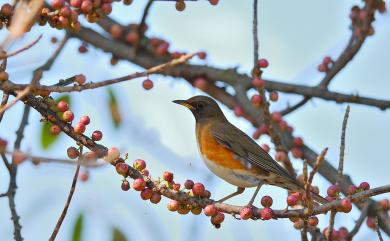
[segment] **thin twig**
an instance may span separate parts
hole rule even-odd
[[[382,238],[381,232],[379,228],[378,222],[378,218],[376,215],[375,220],[375,229],[377,234],[380,241],[383,241],[383,236]]]
[[[359,217],[355,224],[355,225],[352,230],[348,233],[347,240],[351,241],[353,238],[358,232],[366,217],[367,217],[370,205],[370,202],[365,202],[365,203],[362,209]]]
[[[49,239],[49,241],[54,241],[60,229],[64,219],[65,219],[66,214],[73,196],[76,186],[79,174],[80,166],[80,164],[78,164],[73,178],[71,187],[69,192],[68,197],[62,212],[52,233]],[[82,147],[81,145],[80,154],[80,159],[82,155]]]
[[[337,213],[335,209],[332,209],[331,212],[329,222],[327,233],[327,239],[328,241],[332,241],[332,236],[334,225],[335,218],[336,214]]]
[[[1,156],[4,163],[8,171],[11,172],[11,166],[5,154],[6,153],[1,153]]]
[[[136,53],[139,48],[141,42],[144,37],[145,32],[144,29],[146,25],[146,20],[150,9],[154,1],[155,0],[149,0],[147,4],[144,9],[142,17],[139,25],[138,26],[138,40],[135,44],[134,46],[134,50]]]
[[[280,112],[282,116],[284,116],[290,113],[291,113],[301,107],[309,101],[310,99],[309,97],[305,96],[304,98],[297,103],[291,106],[289,106],[285,109],[281,111]]]
[[[38,38],[31,43],[20,49],[11,53],[4,55],[0,55],[0,59],[4,59],[15,56],[16,55],[20,53],[29,49],[37,43],[38,43],[41,38],[42,38],[42,33]]]
[[[309,188],[310,188],[308,184],[308,166],[306,158],[304,161],[303,170],[303,174],[306,191],[306,193],[309,192],[310,194]],[[307,218],[304,218],[303,221],[303,227],[301,231],[301,240],[304,241],[308,241],[307,233],[308,231],[308,222]],[[311,199],[310,201],[307,197],[306,205],[308,208],[311,204]],[[310,211],[310,208],[309,209]]]
[[[3,92],[2,100],[0,105],[0,109],[4,108],[5,105],[6,107],[9,98],[9,94],[5,92]],[[4,112],[0,113],[0,122],[2,121],[4,114]]]
[[[342,127],[341,139],[340,148],[339,159],[338,174],[336,180],[336,185],[338,186],[342,180],[343,174],[344,157],[345,147],[345,141],[346,129],[349,115],[350,109],[350,108],[351,107],[347,106],[344,117]]]
[[[0,108],[0,115],[3,115],[5,111],[15,105],[18,101],[22,99],[27,95],[29,94],[31,90],[31,86],[29,84],[23,91],[19,92],[15,99],[8,104]]]

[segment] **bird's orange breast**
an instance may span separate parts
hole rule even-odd
[[[234,153],[221,144],[217,142],[214,136],[210,133],[210,129],[211,123],[207,124],[197,124],[196,130],[196,134],[199,147],[199,149],[204,158],[213,162],[214,164],[222,166],[226,168],[235,169],[246,169],[242,162],[238,160],[235,157]]]

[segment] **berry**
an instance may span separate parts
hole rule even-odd
[[[52,125],[50,128],[50,133],[53,135],[57,135],[61,132],[61,128],[57,125]]]
[[[153,88],[153,82],[149,79],[145,79],[147,80],[144,80],[142,84],[144,89],[147,90],[149,90]]]
[[[328,196],[332,197],[336,197],[339,191],[340,191],[338,186],[336,185],[330,185],[332,186],[328,187],[327,192]]]
[[[248,207],[244,207],[246,208],[242,208],[240,211],[240,216],[242,220],[246,220],[252,217],[253,213],[252,209]]]
[[[352,195],[356,193],[358,189],[356,186],[352,185],[348,186],[347,190],[347,194],[350,195]]]
[[[139,36],[137,32],[133,31],[129,32],[128,32],[125,37],[126,42],[130,44],[134,44],[138,42],[139,40]]]
[[[195,183],[192,188],[192,191],[195,196],[202,196],[205,190],[205,188],[203,184],[201,183]]]
[[[72,111],[66,110],[68,111],[63,112],[62,118],[64,120],[62,121],[69,122],[73,121],[74,117],[74,115]]]
[[[79,123],[80,123],[84,125],[88,125],[90,123],[90,119],[89,116],[82,116],[80,119]]]
[[[121,189],[124,191],[128,191],[130,189],[130,185],[128,181],[126,180],[124,180],[121,185]]]
[[[215,216],[217,214],[217,210],[214,205],[215,204],[211,204],[207,205],[204,209],[204,214],[207,216]]]
[[[265,84],[265,81],[264,80],[259,78],[256,78],[252,80],[252,85],[257,88],[264,88]]]
[[[288,196],[287,199],[287,204],[290,206],[294,206],[298,204],[299,198],[298,199],[297,195],[292,194]]]
[[[256,94],[251,97],[251,102],[254,106],[258,107],[260,106],[262,102],[262,98],[260,97],[261,96]]]
[[[99,141],[101,140],[103,135],[101,131],[97,130],[96,130],[92,133],[91,137],[93,141]]]
[[[57,103],[57,107],[58,111],[63,112],[67,111],[69,108],[69,107],[68,103],[64,101],[61,101]]]
[[[177,11],[184,11],[185,7],[185,5],[184,0],[180,0],[176,1],[175,7]]]
[[[317,217],[313,216],[314,217],[310,217],[308,220],[308,224],[313,227],[317,226],[319,221]]]
[[[133,167],[139,171],[144,170],[146,167],[146,162],[144,160],[140,159],[136,159],[134,162]]]
[[[141,171],[142,175],[147,176],[149,176],[149,171],[146,169],[145,169]]]
[[[282,116],[280,112],[273,112],[271,115],[271,117],[274,122],[280,122],[282,120]]]
[[[272,218],[273,216],[273,210],[270,208],[265,208],[261,210],[260,213],[260,217],[264,220],[268,220]]]
[[[195,87],[201,90],[205,90],[207,86],[207,80],[204,78],[199,78],[195,79],[195,80],[193,84]]]
[[[117,173],[125,177],[128,175],[129,168],[128,164],[124,163],[117,163],[115,166]]]
[[[65,2],[65,0],[51,0],[51,6],[55,9],[59,9],[64,6]]]
[[[369,228],[374,229],[375,229],[376,226],[375,221],[373,217],[367,217],[366,223]]]
[[[268,208],[272,206],[273,202],[273,201],[272,197],[268,196],[263,196],[261,200],[261,202],[262,206]]]
[[[168,205],[167,203],[167,207],[169,211],[173,211],[173,212],[178,210],[179,208],[179,202],[175,200],[169,200]]]
[[[25,154],[22,152],[18,150],[15,150],[12,155],[12,161],[16,164],[20,164],[26,160],[27,158],[26,154]]]
[[[252,133],[252,138],[256,140],[260,138],[261,134],[260,130],[258,129],[257,128],[253,134]]]
[[[80,8],[82,3],[82,0],[70,0],[70,5],[75,8]]]
[[[73,147],[69,147],[67,150],[67,154],[70,159],[74,159],[78,157],[80,154],[78,150],[76,149],[78,148]]]
[[[81,181],[86,182],[89,178],[89,172],[87,171],[85,171],[81,173],[80,176],[79,175]]]
[[[134,180],[132,185],[134,189],[134,190],[139,191],[141,191],[145,189],[146,185],[146,184],[145,180],[141,178],[138,178]]]
[[[265,59],[259,59],[258,62],[258,66],[261,68],[267,68],[269,64],[267,60]]]
[[[92,1],[88,0],[83,0],[81,4],[81,8],[80,6],[81,11],[85,14],[89,13],[92,9],[93,8],[93,4]]]
[[[348,199],[343,199],[341,202],[341,207],[343,212],[346,213],[350,212],[352,209],[352,204],[350,200]]]
[[[304,224],[303,220],[299,219],[295,222],[294,221],[293,227],[294,225],[294,228],[298,230],[302,229]]]
[[[163,179],[168,182],[172,182],[173,180],[173,173],[169,172],[164,172],[163,175]]]
[[[83,159],[85,159],[87,161],[96,161],[97,157],[96,153],[92,151],[91,152],[87,152],[84,154],[83,155]]]
[[[220,0],[209,0],[210,4],[213,5],[217,5],[219,1]]]
[[[269,152],[270,150],[270,148],[268,144],[262,144],[261,146],[264,151]]]
[[[326,72],[328,70],[327,65],[326,65],[323,63],[321,63],[318,67],[318,71],[321,72]]]
[[[197,54],[200,59],[204,60],[205,59],[207,55],[206,52],[202,51],[203,52],[198,52],[198,54]]]
[[[75,83],[76,81],[79,85],[83,85],[86,81],[86,79],[85,75],[81,74],[77,75],[75,77]]]
[[[109,15],[112,11],[112,5],[109,3],[105,3],[103,4],[102,4],[101,8],[103,12],[105,15]]]
[[[186,180],[184,183],[184,187],[187,189],[192,189],[194,185],[194,182],[191,180]]]
[[[301,148],[293,147],[295,148],[292,148],[291,152],[294,158],[301,158],[303,157],[303,153]]]
[[[190,211],[187,207],[186,205],[179,205],[178,213],[184,215],[189,213]]]
[[[303,144],[303,139],[300,137],[295,137],[293,140],[293,145],[296,147],[302,147],[304,143]]]
[[[202,210],[200,207],[193,207],[191,210],[191,211],[194,215],[198,215],[201,214]]]
[[[86,129],[85,125],[81,123],[77,123],[74,128],[74,132],[77,134],[82,134],[84,133]]]
[[[4,18],[5,17],[10,17],[12,14],[12,10],[13,12],[12,6],[9,4],[7,3],[1,6],[1,10],[0,11]]]
[[[382,209],[386,211],[390,210],[390,203],[389,199],[384,199],[379,201],[379,205]]]
[[[274,91],[271,91],[269,95],[270,100],[274,102],[276,102],[277,101],[279,97],[278,96],[278,92]]]
[[[160,202],[161,200],[161,194],[154,192],[152,195],[151,199],[150,197],[150,202],[156,204]]]
[[[211,222],[213,224],[220,224],[224,221],[225,215],[221,212],[217,212],[217,214],[213,216],[212,215]]]
[[[324,56],[323,63],[324,64],[326,65],[330,64],[332,60],[331,57],[327,56],[325,58]]]
[[[349,233],[348,229],[344,227],[340,227],[338,231],[339,231],[339,236],[342,240],[344,237],[344,239],[348,237]]]
[[[244,112],[242,108],[240,106],[236,106],[234,109],[234,114],[238,117],[243,116]]]
[[[113,38],[116,39],[120,38],[122,34],[122,28],[121,26],[117,24],[113,24],[110,29],[110,32]]]
[[[118,149],[114,147],[110,148],[107,152],[107,154],[104,158],[107,162],[114,163],[114,161],[120,157],[120,153]]]
[[[368,182],[364,182],[360,183],[359,187],[364,190],[369,190],[370,188],[370,186]]]
[[[280,162],[284,162],[286,160],[287,156],[285,152],[283,151],[278,151],[277,153],[276,151],[275,158],[276,160]]]
[[[147,200],[151,198],[153,194],[153,190],[150,188],[145,188],[145,189],[141,191],[140,195],[143,200]]]
[[[0,153],[4,153],[6,150],[7,145],[7,141],[1,138],[0,139]]]
[[[202,197],[209,198],[211,197],[211,192],[209,190],[205,190],[202,196]]]
[[[175,183],[172,185],[172,189],[176,191],[180,191],[180,184],[179,183]]]

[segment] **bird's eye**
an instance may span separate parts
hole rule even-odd
[[[202,110],[204,106],[204,104],[200,102],[201,103],[197,103],[196,107],[198,110]]]

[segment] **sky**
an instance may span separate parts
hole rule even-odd
[[[146,92],[142,87],[142,78],[114,86],[123,120],[122,128],[114,129],[107,106],[107,89],[72,94],[72,109],[77,117],[86,114],[92,118],[88,131],[99,129],[105,133],[101,144],[118,147],[123,153],[128,152],[130,160],[141,158],[145,160],[152,176],[157,177],[167,170],[172,171],[177,181],[189,179],[203,182],[216,199],[232,192],[236,188],[212,175],[202,162],[196,147],[193,117],[188,111],[172,103],[176,99],[184,99],[202,93],[192,88],[184,80],[152,75],[151,79],[155,82],[155,88]],[[169,212],[166,208],[167,198],[156,205],[141,200],[135,191],[124,192],[120,189],[121,179],[110,166],[89,170],[90,178],[88,182],[79,183],[57,240],[71,241],[72,228],[78,215],[83,212],[85,219],[84,240],[110,241],[112,227],[117,227],[131,240],[259,240],[299,240],[300,236],[288,220],[256,221],[238,221],[227,215],[221,229],[216,230],[205,216],[181,215]],[[349,13],[351,6],[360,1],[302,1],[259,1],[259,30],[260,56],[269,59],[270,65],[263,75],[268,78],[285,82],[315,85],[323,75],[317,72],[317,66],[326,55],[336,58],[349,39]],[[192,63],[202,63],[223,68],[237,66],[240,73],[250,73],[253,53],[251,29],[252,13],[252,1],[225,0],[213,7],[205,1],[188,3],[185,12],[176,11],[172,2],[158,2],[153,5],[147,22],[149,26],[147,35],[160,37],[169,41],[173,50],[192,52],[206,49],[208,56],[206,61],[193,60]],[[35,167],[30,163],[24,163],[19,167],[16,203],[23,227],[22,233],[25,240],[43,240],[48,239],[60,214],[69,190],[75,167],[56,164],[43,164]],[[368,181],[372,187],[389,184],[390,161],[388,155],[390,128],[390,112],[359,105],[352,105],[346,136],[345,172],[351,176],[354,182]],[[387,46],[390,41],[389,14],[377,17],[375,24],[375,35],[367,39],[359,53],[331,83],[330,90],[380,98],[389,99],[390,83],[390,52]],[[338,105],[332,102],[315,99],[287,117],[287,121],[293,124],[296,134],[303,137],[310,147],[318,152],[329,146],[328,159],[333,165],[337,165],[342,121],[346,104]],[[59,79],[82,73],[90,80],[97,81],[128,74],[143,69],[125,61],[120,61],[115,67],[109,66],[110,56],[97,49],[91,47],[86,55],[79,55],[77,49],[80,44],[78,40],[72,39],[61,54],[50,72],[45,73],[42,83],[52,84]],[[35,26],[29,35],[14,45],[12,49],[22,46],[43,33],[43,39],[34,48],[9,60],[9,72],[11,79],[18,83],[27,83],[31,78],[31,71],[46,61],[55,47],[50,41],[51,36],[62,37],[62,32]],[[47,151],[42,149],[39,142],[41,124],[37,113],[33,110],[21,148],[34,154],[60,158],[66,158],[66,148],[74,143],[64,135]],[[112,16],[123,24],[138,22],[147,1],[137,1],[129,7],[115,2]],[[0,137],[6,137],[12,144],[20,119],[23,107],[20,103],[7,112],[0,126]],[[0,201],[0,230],[1,240],[12,240],[13,229],[7,200],[3,197]],[[278,188],[267,186],[261,189],[257,203],[262,195],[271,195],[274,200],[274,208],[284,208],[286,193]],[[224,112],[229,120],[250,135],[255,129],[245,121],[237,118],[225,107]],[[359,214],[354,208],[350,215],[337,215],[336,227],[344,226],[352,227]],[[376,234],[363,225],[355,240],[376,240]],[[281,109],[289,102],[300,100],[295,96],[281,94],[281,100],[273,105],[271,109]],[[234,204],[244,204],[250,198],[254,190],[249,188],[244,194],[227,202]],[[0,193],[7,188],[8,177],[5,168],[0,167]],[[314,181],[324,195],[328,183],[318,175]],[[321,215],[319,227],[324,228],[328,223],[328,218]],[[303,164],[299,161],[294,161],[294,167],[300,169]],[[258,143],[269,143],[268,138],[261,138]],[[375,199],[390,198],[388,193]],[[1,30],[0,37],[4,37],[7,31]]]

